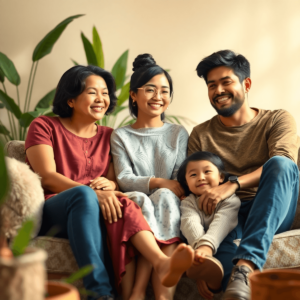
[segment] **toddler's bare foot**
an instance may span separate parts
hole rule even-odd
[[[204,245],[205,246],[201,246],[195,250],[194,260],[193,265],[199,265],[199,263],[203,263],[205,259],[206,256],[210,256],[210,258],[213,254],[212,248]]]
[[[190,268],[193,262],[194,256],[194,250],[189,246],[185,244],[180,244],[175,250],[172,254],[172,256],[166,260],[165,264],[161,265],[161,270],[157,270],[158,275],[161,279],[162,284],[167,287],[171,287],[176,285],[185,271]]]

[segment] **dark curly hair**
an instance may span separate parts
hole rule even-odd
[[[106,83],[109,93],[110,100],[110,104],[105,114],[107,115],[113,111],[117,102],[117,98],[115,94],[116,89],[115,85],[115,81],[112,75],[107,71],[99,67],[91,65],[87,66],[78,65],[71,68],[64,73],[61,78],[57,86],[56,92],[53,103],[53,112],[63,118],[70,117],[72,116],[73,110],[68,104],[68,100],[74,99],[78,96],[84,91],[85,87],[85,79],[91,75],[96,75],[102,77]]]
[[[134,72],[131,77],[130,86],[130,91],[137,93],[138,89],[145,84],[155,76],[161,74],[165,75],[169,83],[170,87],[170,92],[171,100],[172,102],[173,88],[172,79],[168,72],[156,64],[154,58],[149,54],[141,54],[136,57],[133,63],[133,70]],[[138,109],[137,105],[133,106],[133,100],[129,94],[129,107],[130,113],[132,117],[137,118],[138,114]],[[165,116],[163,112],[161,115],[161,120],[164,120]]]
[[[217,67],[221,66],[225,66],[233,70],[234,74],[239,78],[240,83],[242,83],[244,79],[250,77],[250,64],[248,60],[244,56],[240,54],[236,54],[236,53],[230,50],[220,50],[222,51],[215,52],[207,57],[203,58],[196,68],[197,74],[200,78],[204,78],[207,83],[207,75],[210,70]]]
[[[223,183],[227,182],[230,175],[230,174],[225,171],[225,168],[223,163],[220,157],[217,155],[213,153],[205,151],[200,151],[192,154],[185,159],[178,170],[177,177],[178,182],[179,182],[184,190],[186,196],[188,196],[191,192],[187,184],[186,179],[186,169],[189,162],[194,161],[200,161],[205,160],[210,162],[215,165],[218,169],[220,173],[224,175],[224,179]]]

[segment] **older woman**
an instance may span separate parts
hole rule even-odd
[[[58,85],[53,105],[53,111],[59,117],[49,117],[43,116],[34,120],[29,129],[25,145],[27,160],[33,170],[41,176],[46,200],[43,213],[43,221],[40,235],[44,234],[53,226],[59,226],[60,230],[59,236],[68,238],[79,267],[89,264],[97,266],[93,272],[84,278],[84,287],[98,295],[95,299],[113,299],[112,291],[104,261],[103,226],[101,222],[101,211],[106,222],[110,238],[114,233],[114,228],[125,222],[131,233],[127,235],[127,241],[147,258],[153,265],[163,283],[172,286],[178,281],[181,275],[192,263],[193,250],[185,245],[181,246],[171,259],[161,252],[150,229],[137,205],[126,198],[124,194],[116,191],[117,185],[111,160],[109,140],[113,129],[97,125],[95,122],[113,110],[116,102],[114,79],[111,74],[100,68],[93,66],[75,66],[64,73]],[[111,246],[113,251],[120,251],[123,237],[115,234],[114,244]],[[183,262],[180,267],[175,266],[174,261],[179,259]]]

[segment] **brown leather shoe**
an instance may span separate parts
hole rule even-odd
[[[232,271],[231,276],[224,294],[222,300],[250,300],[250,288],[249,283],[248,276],[252,271],[251,269],[246,266],[242,265],[243,266],[234,266]]]

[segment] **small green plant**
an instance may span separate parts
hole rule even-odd
[[[99,124],[113,128],[117,128],[136,122],[129,114],[124,118],[116,126],[116,123],[119,113],[128,107],[128,102],[130,85],[130,81],[125,83],[129,77],[129,75],[126,75],[128,58],[128,54],[129,50],[125,50],[117,60],[112,69],[111,72],[116,82],[116,87],[118,98],[116,107],[113,113],[108,116],[104,116],[99,122]],[[87,64],[92,65],[98,66],[104,68],[105,66],[103,49],[101,40],[97,30],[94,26],[92,32],[93,38],[93,42],[90,42],[86,36],[81,32],[81,37],[85,52],[86,56]],[[186,117],[170,115],[165,115],[166,120],[172,123],[176,123],[181,124],[181,121],[188,123],[195,123]],[[72,60],[75,65],[79,65],[76,61],[72,59]]]
[[[36,105],[34,111],[29,111],[33,87],[39,60],[50,53],[55,43],[70,22],[84,15],[74,15],[62,21],[41,40],[35,48],[32,57],[32,64],[25,99],[23,113],[21,109],[19,91],[18,87],[21,81],[18,73],[13,63],[4,53],[0,52],[0,81],[4,90],[0,89],[0,109],[7,109],[10,131],[5,127],[0,120],[0,132],[6,141],[11,140],[25,140],[27,129],[33,119],[41,115],[53,115],[51,108],[51,106],[55,93],[55,89],[52,90],[43,97]],[[17,102],[8,95],[5,84],[5,77],[11,84],[15,85],[16,89]]]

